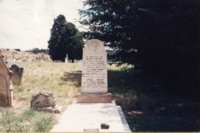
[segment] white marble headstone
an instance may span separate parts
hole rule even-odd
[[[104,46],[102,42],[96,39],[91,39],[93,40],[89,40],[86,44],[86,46],[87,47],[83,48],[83,59],[82,76],[81,93],[107,93],[107,54],[106,54]]]

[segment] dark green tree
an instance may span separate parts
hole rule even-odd
[[[83,40],[81,39],[83,38],[82,35],[81,36],[79,31],[75,36],[72,37],[71,46],[67,49],[69,49],[68,52],[68,59],[73,61],[71,62],[73,63],[75,59],[79,60],[82,59],[82,51],[84,44]]]
[[[141,68],[146,72],[156,74],[166,79],[179,83],[183,83],[185,84],[179,87],[189,87],[191,88],[198,87],[199,67],[199,54],[198,56],[199,48],[199,11],[200,3],[188,0],[178,0],[174,1],[170,0],[85,0],[84,3],[87,9],[80,10],[81,20],[82,24],[89,26],[89,31],[87,32],[85,37],[89,39],[96,38],[103,41],[113,50],[109,52],[111,58],[114,62],[134,64],[137,68]],[[176,80],[180,78],[180,81]]]
[[[44,53],[47,54],[48,52],[48,50],[46,49],[32,48],[34,49],[30,50],[32,53],[36,54],[40,53]]]
[[[50,56],[53,61],[58,60],[59,60],[63,62],[65,61],[66,53],[66,48],[65,35],[66,29],[65,27],[66,23],[67,23],[64,15],[59,15],[55,20],[54,18],[54,23],[52,28],[51,30],[51,34],[49,42],[48,40],[48,44],[49,54]]]
[[[67,44],[68,44],[66,48],[68,56],[68,58],[70,61],[71,59],[73,63],[75,59],[79,60],[82,59],[82,51],[84,43],[83,42],[83,35],[77,30],[79,29],[76,29],[75,25],[71,23],[67,23],[66,26],[66,31],[65,35],[69,38],[66,38],[66,40]]]
[[[73,62],[74,60],[75,59],[81,59],[80,54],[82,54],[82,50],[83,46],[82,35],[81,37],[77,37],[77,35],[79,32],[77,28],[76,28],[74,24],[67,22],[64,15],[59,15],[54,21],[53,28],[52,26],[51,32],[51,36],[48,42],[49,55],[53,61],[58,60],[64,62],[67,54],[69,59],[72,59]]]

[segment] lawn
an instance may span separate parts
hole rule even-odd
[[[108,65],[108,90],[112,93],[113,97],[117,104],[121,106],[132,131],[200,131],[199,110],[199,104],[197,101],[188,99],[183,97],[179,97],[172,94],[168,94],[162,91],[162,85],[160,80],[153,76],[144,75],[142,71],[133,69],[132,66],[128,66],[124,65],[119,67],[114,65]],[[57,105],[63,106],[63,110],[75,100],[75,95],[80,92],[81,82],[81,62],[71,63],[47,62],[34,62],[27,61],[23,62],[9,62],[9,64],[15,63],[23,67],[24,67],[24,72],[22,84],[21,86],[14,86],[13,90],[14,98],[14,108],[0,108],[0,131],[19,132],[40,132],[49,131],[57,121],[60,115],[59,114],[55,114],[40,112],[30,109],[30,101],[33,94],[43,90],[52,92],[56,100]]]

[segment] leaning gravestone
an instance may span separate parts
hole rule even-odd
[[[12,89],[10,83],[10,81],[12,73],[8,68],[2,57],[1,53],[0,56],[0,106],[8,107],[12,106]]]
[[[111,95],[112,94],[108,93],[107,69],[107,57],[104,46],[102,42],[96,39],[92,39],[87,42],[85,48],[83,48],[83,60],[82,73],[81,90],[81,94],[77,96],[77,102],[80,103],[110,103],[111,101]]]
[[[14,64],[10,67],[10,70],[14,71],[13,72],[13,74],[11,78],[13,85],[21,85],[23,73],[23,69],[24,71],[23,67],[19,67],[18,65]]]

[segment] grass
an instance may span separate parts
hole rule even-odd
[[[40,112],[30,109],[30,103],[32,95],[40,91],[45,91],[52,92],[56,100],[56,105],[62,106],[64,111],[68,105],[72,103],[75,99],[75,95],[80,91],[80,86],[77,86],[74,81],[64,79],[66,73],[70,73],[73,71],[81,70],[81,63],[71,64],[73,63],[45,62],[34,62],[27,61],[23,62],[8,62],[10,66],[12,64],[17,64],[20,66],[24,67],[24,70],[22,84],[21,86],[13,86],[13,90],[14,108],[0,108],[0,131],[13,132],[40,132],[49,131],[53,126],[56,122],[60,115]]]
[[[198,100],[189,99],[185,97],[180,97],[176,95],[164,92],[162,81],[158,79],[152,75],[146,76],[148,75],[143,75],[142,71],[137,70],[133,69],[126,69],[124,70],[118,67],[117,69],[109,69],[108,75],[109,87],[110,92],[113,94],[113,98],[115,99],[117,104],[121,105],[128,122],[132,131],[161,131],[165,132],[170,131],[200,131],[200,105]]]
[[[23,112],[19,114],[17,114],[13,111],[7,110],[9,109],[4,109],[2,113],[2,117],[0,123],[0,128],[1,132],[33,132],[31,131],[38,132],[42,132],[49,131],[55,123],[56,122],[52,114],[48,113],[40,112],[30,109],[28,109]]]
[[[112,93],[113,97],[117,104],[121,106],[132,131],[200,131],[199,108],[200,110],[198,101],[194,101],[186,98],[181,98],[175,95],[163,92],[163,85],[161,80],[151,75],[144,75],[141,70],[133,69],[133,66],[129,66],[125,65],[118,67],[114,65],[108,65],[108,90]],[[75,100],[75,95],[80,92],[81,82],[81,62],[73,63],[34,62],[27,61],[23,62],[9,62],[9,64],[15,63],[24,67],[24,72],[22,84],[21,86],[14,86],[13,90],[14,98],[14,108],[0,108],[0,131],[4,132],[45,132],[50,130],[57,121],[57,115],[48,113],[40,112],[30,109],[30,102],[32,95],[39,91],[45,90],[46,91],[52,92],[57,101],[56,104],[64,107],[64,109]]]
[[[80,70],[81,64],[79,63],[75,64],[77,65],[71,64],[59,63],[47,62],[49,63],[43,62],[20,62],[20,65],[24,67],[24,72],[22,84],[21,86],[14,86],[14,100],[24,103],[22,104],[28,106],[31,104],[27,102],[28,98],[30,100],[33,94],[39,91],[49,91],[53,93],[57,99],[57,104],[62,106],[66,106],[66,102],[70,104],[71,100],[74,96],[80,89],[80,87],[78,87],[72,82],[65,81],[61,78],[63,77],[65,72],[72,71]]]

